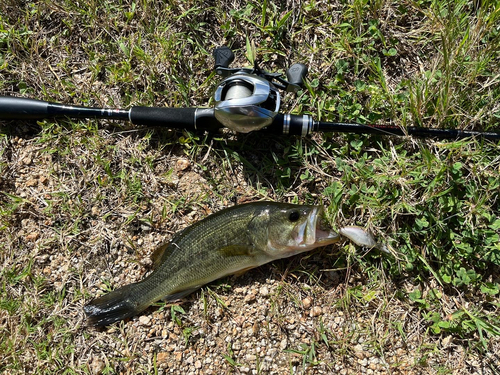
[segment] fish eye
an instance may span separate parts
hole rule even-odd
[[[289,213],[289,217],[288,217],[291,222],[295,222],[300,219],[300,215],[299,211],[295,210],[294,210]]]

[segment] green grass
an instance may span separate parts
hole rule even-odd
[[[500,156],[500,144],[479,139],[443,141],[344,134],[316,134],[305,139],[225,134],[212,135],[144,128],[108,121],[63,119],[32,122],[0,122],[0,371],[7,373],[91,373],[96,365],[105,373],[157,373],[159,353],[178,353],[217,350],[216,374],[249,367],[266,373],[266,361],[248,362],[236,339],[229,346],[220,332],[212,347],[198,330],[211,333],[216,322],[224,327],[246,307],[231,288],[205,289],[180,308],[147,310],[161,329],[152,332],[131,322],[101,332],[84,326],[83,306],[100,290],[138,280],[149,268],[148,258],[154,246],[188,224],[235,202],[262,199],[324,205],[334,226],[355,225],[366,227],[387,243],[395,257],[363,252],[345,243],[306,256],[278,262],[226,283],[250,288],[258,284],[279,285],[268,301],[268,330],[251,339],[279,349],[274,360],[283,372],[359,371],[355,348],[358,344],[381,361],[381,371],[448,373],[468,371],[463,363],[483,362],[486,373],[495,373],[500,343]],[[215,2],[204,0],[158,3],[129,1],[78,3],[62,0],[54,2],[3,2],[0,6],[0,94],[21,96],[71,104],[123,108],[135,105],[180,107],[213,105],[212,94],[220,79],[213,73],[212,49],[227,44],[237,53],[233,66],[249,66],[252,58],[246,44],[255,45],[255,55],[265,70],[283,72],[296,61],[310,66],[307,87],[296,96],[284,94],[282,111],[311,114],[318,120],[498,131],[500,127],[500,11],[497,1],[400,1]],[[302,310],[302,299],[308,296],[322,306],[329,315],[317,318]],[[300,341],[279,347],[284,334]],[[456,362],[444,353],[460,347]],[[188,169],[179,170],[178,159],[189,161]],[[327,320],[342,316],[340,328]],[[160,341],[163,329],[172,335]]]

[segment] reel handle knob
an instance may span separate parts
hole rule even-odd
[[[296,92],[304,86],[304,80],[308,73],[308,67],[301,63],[295,63],[287,70],[286,74],[289,85],[287,87],[287,91]]]
[[[215,60],[215,69],[220,68],[218,67],[228,68],[231,63],[233,62],[235,57],[234,54],[229,47],[225,46],[221,47],[219,47],[214,49],[213,54],[213,56]]]

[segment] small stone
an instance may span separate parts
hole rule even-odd
[[[99,213],[99,208],[97,206],[93,206],[91,210],[91,212],[93,216],[97,216]]]
[[[322,308],[319,306],[315,306],[311,309],[310,314],[311,317],[316,317],[321,315],[322,313]]]
[[[197,360],[194,365],[196,369],[200,369],[202,366],[202,364],[200,360]]]
[[[286,349],[287,345],[287,340],[285,337],[280,343],[280,349],[282,350]]]
[[[177,159],[176,166],[176,170],[179,171],[183,171],[189,168],[190,166],[190,164],[189,160],[182,158],[178,160]]]
[[[89,366],[92,374],[96,375],[101,374],[105,367],[105,362],[100,359],[96,357],[95,356]]]
[[[47,254],[43,254],[41,255],[36,257],[36,258],[40,263],[44,263],[44,262],[48,261],[49,257],[49,255]]]
[[[167,363],[168,357],[169,357],[169,353],[165,352],[159,352],[157,355],[157,363],[160,364]]]
[[[449,347],[452,341],[452,336],[450,335],[442,339],[441,343],[443,348],[445,348]]]
[[[365,353],[362,345],[360,344],[353,346],[354,354],[357,358],[361,360],[361,359],[365,358]]]
[[[269,290],[266,286],[262,286],[259,291],[259,292],[261,296],[266,297],[269,295]]]
[[[250,293],[246,295],[244,299],[244,302],[248,303],[253,302],[255,301],[256,297],[256,295],[254,293]]]
[[[148,326],[151,324],[151,318],[148,316],[144,315],[139,317],[139,321],[141,325]]]
[[[254,361],[257,359],[256,355],[251,354],[247,354],[245,357],[245,360],[249,362]]]
[[[276,348],[271,348],[267,350],[267,357],[272,359],[272,357],[274,357],[278,351],[278,349]]]
[[[312,303],[312,299],[309,297],[307,297],[302,300],[302,304],[304,308],[304,309],[308,309],[310,308]]]
[[[255,336],[259,333],[260,329],[260,325],[259,322],[255,322],[252,327],[252,331],[254,336]]]
[[[33,187],[38,185],[38,180],[32,178],[30,179],[24,184],[28,187]]]
[[[39,232],[33,232],[31,233],[26,236],[26,240],[31,242],[35,241],[39,238],[40,234]]]

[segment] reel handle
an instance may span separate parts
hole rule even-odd
[[[286,74],[288,83],[289,83],[287,87],[287,91],[293,92],[297,92],[301,88],[304,86],[305,79],[308,73],[308,67],[301,63],[295,63],[287,70]]]
[[[215,60],[215,70],[220,67],[224,68],[228,68],[231,63],[233,62],[235,57],[234,54],[230,48],[226,46],[222,46],[222,47],[215,48],[213,52],[213,56]]]

